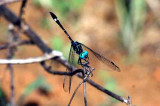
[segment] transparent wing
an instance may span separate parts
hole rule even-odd
[[[73,76],[66,76],[64,77],[63,88],[65,92],[68,92],[68,90],[70,94],[71,85],[72,77]],[[75,51],[74,51],[72,46],[71,46],[69,54],[69,57],[68,62],[71,64],[73,64],[74,61]],[[66,68],[66,72],[72,72],[72,70],[70,71],[67,69]]]
[[[105,64],[106,65],[113,70],[118,71],[120,71],[120,68],[111,61],[103,56],[97,53],[88,47],[81,43],[80,43],[82,46],[90,51],[94,54],[97,59],[98,57],[98,61],[99,60]]]

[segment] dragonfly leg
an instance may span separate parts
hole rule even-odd
[[[89,76],[92,77],[93,76],[92,69],[90,66],[88,66],[89,70]]]
[[[83,66],[81,59],[79,57],[77,65],[78,64],[82,66]]]
[[[77,64],[81,65],[80,64],[80,59],[79,57]]]
[[[85,71],[85,76],[88,77],[92,77],[93,75],[92,71],[94,71],[94,68],[93,68],[89,66],[89,62],[83,62],[83,67]]]

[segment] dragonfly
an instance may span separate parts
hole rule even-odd
[[[77,41],[74,41],[62,25],[55,14],[51,12],[50,13],[50,14],[53,19],[59,26],[64,32],[67,36],[69,39],[71,43],[71,46],[69,54],[68,62],[71,64],[73,64],[75,54],[76,54],[80,57],[78,57],[78,61],[77,63],[83,67],[85,63],[89,62],[89,58],[88,51],[89,51],[94,54],[96,58],[106,65],[111,69],[113,70],[120,71],[120,68],[111,61],[105,57],[101,55],[85,45]],[[65,76],[63,84],[63,87],[64,91],[68,92],[69,91],[70,93],[71,85],[72,78],[70,75],[68,79],[68,76]],[[66,69],[67,72],[70,72],[68,71],[70,70]],[[72,72],[72,70],[69,71]]]

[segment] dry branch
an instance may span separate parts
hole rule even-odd
[[[40,57],[36,57],[24,59],[0,59],[0,64],[27,64],[34,63],[38,63],[52,59],[58,57],[63,59],[63,56],[61,52],[57,51],[52,51],[52,52],[48,54],[44,54],[46,55]]]

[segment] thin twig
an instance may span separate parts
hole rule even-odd
[[[86,83],[85,80],[83,84],[84,96],[84,100],[85,106],[87,106],[88,102],[87,104],[87,98],[86,87]]]
[[[44,61],[42,62],[41,63],[41,64],[45,70],[51,74],[58,75],[63,75],[72,76],[78,73],[83,73],[83,70],[81,69],[76,69],[72,71],[74,72],[63,72],[52,70],[51,69],[50,65],[49,67],[47,66],[46,65]]]
[[[14,83],[14,75],[12,74],[14,74],[12,65],[10,64],[8,64],[8,68],[10,72],[11,77],[10,78],[11,84],[10,88],[11,86],[11,106],[15,106],[15,96]]]
[[[12,43],[3,44],[5,45],[0,45],[0,50],[6,49],[19,46],[22,45],[31,45],[35,44],[31,41],[26,40],[22,40],[22,41],[15,42],[11,44]]]
[[[14,72],[13,69],[12,64],[8,64],[8,68],[10,72],[11,78],[10,76],[11,86],[11,106],[15,106],[15,92],[14,87],[15,89],[14,82],[14,74],[13,76]],[[14,30],[14,27],[13,29],[9,29],[10,37],[11,35],[10,39],[10,43],[11,43],[15,42],[18,38],[18,34],[17,36]],[[9,54],[7,58],[9,59],[13,58],[14,54],[16,50],[16,47],[13,47],[9,49]]]
[[[29,58],[23,59],[0,59],[0,64],[25,64],[36,63],[40,63],[40,62],[48,60],[59,57],[63,58],[62,53],[58,51],[54,51],[49,54],[45,54],[44,56],[36,57]]]
[[[71,103],[78,89],[84,81],[83,79],[83,81],[79,83],[79,84],[72,95],[72,96],[68,104],[68,106],[70,106]]]

